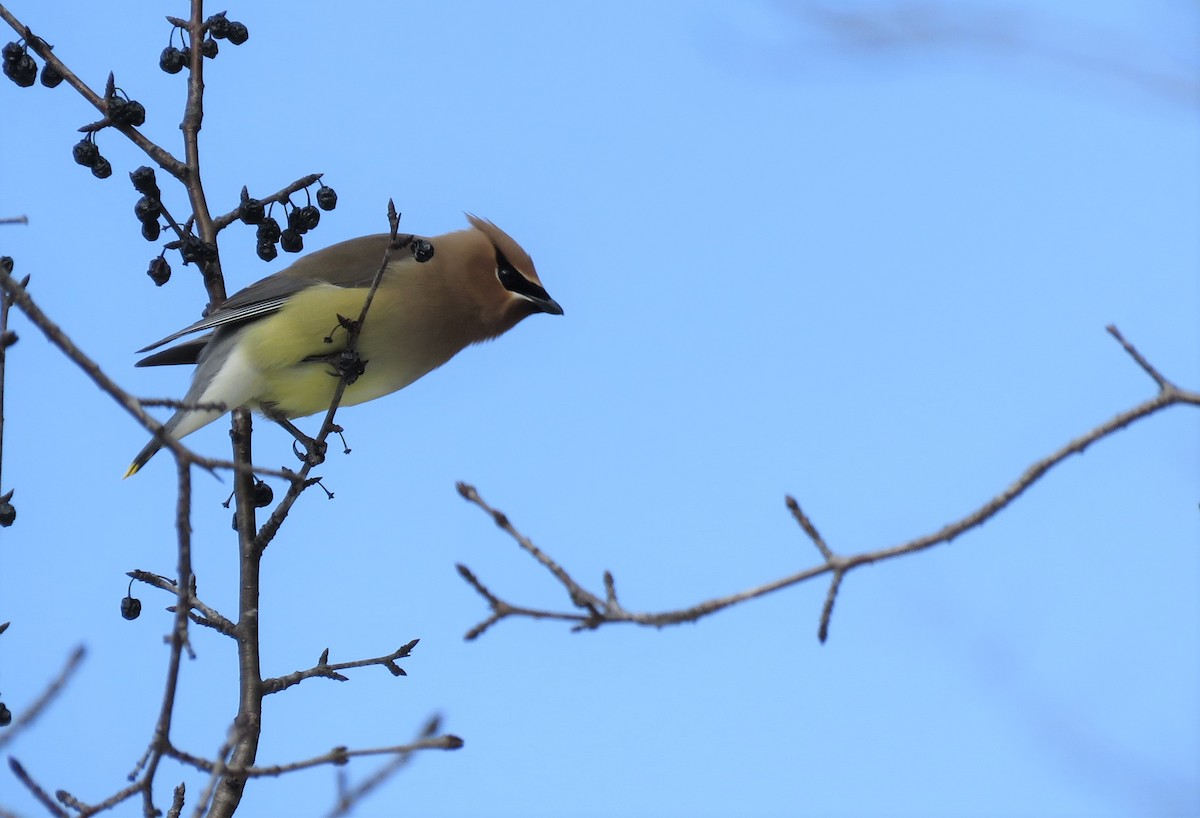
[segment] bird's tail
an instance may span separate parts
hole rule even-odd
[[[131,463],[124,475],[123,479],[127,479],[135,474],[161,449],[163,444],[157,438],[153,438],[138,454]]]

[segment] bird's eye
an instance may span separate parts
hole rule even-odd
[[[503,262],[497,269],[497,276],[506,289],[512,290],[523,277],[512,267]]]
[[[509,262],[501,252],[497,249],[497,262],[496,275],[501,284],[509,291],[530,300],[541,301],[549,301],[549,296],[542,287],[528,279]]]
[[[520,286],[520,282],[525,278],[517,271],[503,254],[497,249],[496,255],[497,259],[496,275],[503,286],[507,289],[511,291]]]

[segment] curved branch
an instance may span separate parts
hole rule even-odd
[[[1106,329],[1159,387],[1158,395],[1122,412],[1030,465],[1017,479],[977,509],[931,533],[893,546],[849,556],[840,556],[831,550],[793,497],[785,498],[788,509],[822,556],[823,563],[743,591],[704,601],[688,608],[658,612],[631,612],[618,605],[611,575],[605,574],[606,597],[603,601],[585,588],[513,526],[505,514],[486,503],[472,485],[457,483],[458,494],[482,510],[524,550],[548,570],[563,587],[574,606],[585,612],[553,611],[511,604],[494,594],[466,566],[458,565],[459,574],[485,599],[492,613],[466,633],[465,639],[474,639],[500,620],[513,616],[574,622],[574,630],[595,629],[605,624],[624,623],[656,627],[692,622],[726,608],[788,588],[827,573],[833,574],[819,620],[818,639],[825,642],[836,598],[845,577],[854,568],[915,553],[952,540],[977,527],[1005,509],[1059,463],[1137,421],[1176,404],[1200,406],[1200,393],[1180,389],[1157,371],[1112,325]]]

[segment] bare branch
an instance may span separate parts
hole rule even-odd
[[[62,76],[66,82],[103,115],[108,115],[104,97],[94,91],[75,74],[47,45],[39,36],[26,37],[27,46],[32,50]],[[181,181],[185,179],[186,167],[178,159],[143,135],[134,126],[113,123],[109,126],[119,131],[142,150],[158,165]],[[0,4],[0,18],[7,22],[19,36],[25,37],[29,29]]]
[[[0,750],[10,743],[25,729],[35,722],[45,708],[56,698],[78,669],[86,655],[86,649],[82,644],[73,650],[59,674],[50,682],[34,702],[24,709],[6,730],[0,734]]]
[[[327,814],[331,817],[347,815],[355,807],[371,792],[398,772],[409,763],[413,756],[413,752],[401,752],[353,788],[345,788],[343,779],[339,778],[339,790],[337,802],[332,810]],[[435,735],[440,729],[440,717],[434,716],[426,724],[422,732],[421,739],[426,740]],[[462,746],[462,740],[454,736],[445,737],[457,742],[457,746],[446,747],[446,749],[457,749]]]
[[[263,680],[263,695],[277,693],[306,679],[319,677],[348,682],[348,678],[339,671],[350,669],[378,665],[385,667],[394,677],[407,675],[403,669],[395,663],[398,659],[408,658],[419,640],[414,639],[390,654],[374,658],[333,664],[328,663],[328,648],[323,652],[315,666],[306,670],[297,671],[287,675]]]
[[[317,173],[304,176],[272,194],[257,199],[264,204],[279,203],[287,201],[291,195],[307,188],[320,180],[324,174]],[[229,212],[213,219],[215,230],[220,231],[240,218],[241,210],[240,206]]]
[[[516,541],[518,545],[548,570],[567,590],[573,604],[594,614],[606,605],[597,596],[587,591],[570,577],[555,561],[542,551],[529,539],[516,530],[503,512],[493,508],[484,501],[473,486],[461,481],[456,484],[456,489],[460,495],[469,502],[473,503],[490,515],[497,526],[503,530]]]
[[[58,818],[68,818],[68,813],[61,809],[42,787],[33,780],[15,757],[9,757],[9,764],[10,768],[16,776],[30,791],[37,800],[45,806],[50,813]]]
[[[823,643],[827,638],[833,608],[844,577],[854,568],[918,552],[949,541],[979,526],[1010,505],[1057,464],[1135,422],[1176,404],[1200,406],[1200,393],[1181,390],[1164,377],[1112,326],[1108,330],[1145,372],[1160,386],[1158,395],[1120,413],[1029,466],[1016,480],[974,511],[932,533],[890,547],[846,557],[836,555],[792,496],[785,501],[794,518],[824,558],[825,563],[743,591],[705,601],[689,608],[651,613],[630,612],[617,605],[612,575],[605,574],[606,601],[583,589],[570,575],[515,528],[504,513],[485,503],[473,487],[461,482],[456,485],[459,494],[483,510],[525,550],[550,571],[566,591],[573,605],[587,609],[587,614],[534,609],[512,604],[496,596],[467,567],[459,565],[459,574],[487,601],[492,614],[467,632],[465,639],[476,638],[497,622],[509,616],[564,620],[576,623],[573,630],[594,629],[604,624],[625,623],[656,627],[691,622],[731,606],[775,592],[827,573],[833,574],[820,619],[818,638]]]
[[[1115,325],[1108,325],[1105,330],[1114,337],[1141,368],[1151,377],[1161,390],[1166,390],[1173,387],[1140,353],[1133,345],[1126,340]]]
[[[89,376],[98,387],[112,398],[162,442],[177,457],[213,473],[219,468],[236,472],[246,470],[254,473],[292,481],[296,480],[295,474],[288,471],[238,465],[234,462],[200,457],[168,434],[163,434],[163,426],[142,408],[139,400],[121,388],[89,357],[39,308],[22,285],[4,270],[0,268],[0,288],[35,326],[39,328],[49,341]]]
[[[195,623],[215,630],[229,637],[235,637],[235,625],[220,613],[204,603],[195,594],[194,586],[191,590],[189,605],[189,618]],[[175,581],[159,575],[140,570],[134,570],[125,574],[135,580],[173,594],[178,594],[178,589]],[[175,612],[179,605],[173,605],[166,609],[171,612]],[[198,614],[190,613],[197,610]]]

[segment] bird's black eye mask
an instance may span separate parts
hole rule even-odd
[[[545,302],[551,300],[544,288],[526,278],[511,264],[500,250],[496,247],[496,256],[497,262],[496,275],[501,284],[509,291],[514,293],[539,302]]]

